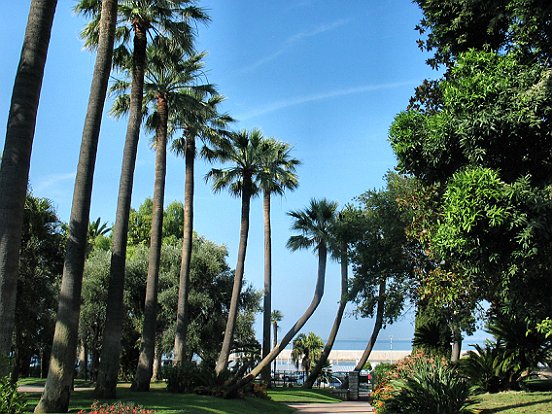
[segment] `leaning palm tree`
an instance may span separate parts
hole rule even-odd
[[[327,259],[328,246],[331,241],[337,207],[337,203],[323,199],[319,200],[313,199],[305,210],[295,211],[288,213],[294,220],[292,229],[300,232],[300,234],[291,236],[286,246],[294,251],[306,248],[312,248],[318,253],[318,271],[316,285],[313,299],[304,313],[289,330],[284,337],[258,365],[240,380],[230,391],[234,391],[250,382],[266,368],[281,352],[301,329],[312,315],[320,303],[324,293],[325,275]]]
[[[226,128],[228,124],[234,121],[228,114],[218,112],[218,106],[225,100],[223,96],[215,93],[208,96],[199,93],[195,98],[202,103],[196,111],[186,110],[179,111],[177,115],[178,121],[184,131],[182,137],[173,141],[173,149],[177,154],[185,156],[185,182],[183,235],[177,311],[173,363],[176,366],[184,361],[186,346],[186,337],[189,317],[188,306],[188,301],[190,286],[190,271],[192,250],[194,201],[194,170],[196,150],[196,137],[206,144],[226,133]]]
[[[128,121],[124,147],[115,223],[113,227],[112,252],[106,323],[104,330],[100,367],[95,391],[96,397],[107,398],[114,398],[116,394],[116,386],[119,367],[120,346],[123,315],[123,293],[128,226],[135,164],[142,116],[144,83],[148,37],[152,33],[158,38],[165,38],[177,44],[180,49],[191,52],[193,48],[193,37],[192,22],[198,20],[206,21],[207,17],[201,8],[196,7],[193,0],[124,0],[119,2],[119,26],[117,30],[118,38],[121,42],[117,49],[116,57],[122,62],[128,61],[128,57],[132,55],[131,84]],[[90,8],[94,9],[99,0],[83,0],[90,3]],[[132,49],[129,44],[132,36]]]
[[[271,349],[270,339],[271,317],[271,290],[272,280],[271,231],[270,209],[271,194],[283,195],[286,190],[294,190],[298,185],[298,179],[295,172],[296,166],[300,163],[297,159],[290,157],[291,147],[286,143],[278,141],[274,139],[267,139],[269,148],[265,155],[263,162],[263,167],[258,177],[259,185],[263,192],[264,230],[264,277],[263,312],[263,332],[262,355],[263,358],[267,356]],[[264,383],[270,385],[270,366],[267,366],[265,370],[262,374]]]
[[[231,133],[215,142],[214,148],[206,150],[207,159],[231,163],[230,167],[222,169],[214,168],[207,174],[206,179],[213,181],[213,188],[216,193],[227,188],[233,196],[241,196],[241,217],[239,247],[229,311],[221,350],[216,364],[215,371],[218,377],[227,367],[237,319],[239,301],[243,280],[249,228],[250,199],[258,193],[258,187],[256,183],[256,179],[262,166],[263,154],[266,150],[267,144],[260,130],[255,129],[250,132],[245,130],[238,132]]]
[[[349,301],[350,297],[348,282],[348,273],[349,243],[354,241],[357,231],[357,219],[359,212],[351,206],[347,206],[339,213],[334,232],[334,242],[332,248],[334,257],[338,259],[340,263],[341,277],[341,294],[338,309],[327,340],[323,350],[315,365],[309,374],[303,386],[305,388],[312,388],[312,387],[326,365],[331,351],[338,333],[346,306]]]
[[[57,0],[32,0],[20,59],[13,89],[5,141],[0,170],[0,319],[2,323],[0,330],[0,376],[8,373],[7,356],[11,349],[15,315],[19,254],[24,216],[24,205],[26,196],[31,153],[39,101],[51,31]]]
[[[152,202],[152,218],[145,305],[140,356],[132,389],[143,391],[148,391],[153,369],[157,299],[157,290],[162,236],[164,196],[166,169],[166,150],[168,141],[177,126],[176,114],[181,110],[197,111],[203,103],[197,100],[195,96],[215,93],[211,84],[199,84],[198,79],[202,73],[204,54],[195,54],[186,59],[183,51],[176,49],[162,38],[156,37],[147,49],[148,67],[145,74],[144,97],[147,129],[155,131],[154,144],[156,151],[154,195]],[[113,86],[113,90],[120,93],[114,104],[113,113],[119,116],[129,111],[127,91],[130,85],[128,81],[118,81]]]

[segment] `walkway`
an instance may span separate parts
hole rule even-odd
[[[298,413],[321,414],[339,413],[344,414],[350,413],[363,414],[374,413],[374,409],[366,402],[362,401],[344,401],[339,403],[311,403],[287,404],[291,407],[296,409]]]

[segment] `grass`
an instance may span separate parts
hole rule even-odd
[[[548,414],[552,413],[552,392],[511,392],[513,391],[494,394],[484,394],[473,397],[473,399],[476,403],[474,407],[481,410],[481,414],[492,414],[496,413],[505,414]]]
[[[310,390],[299,388],[276,388],[268,390],[268,394],[274,402],[289,403],[333,403],[340,402],[341,400],[331,395],[329,391],[320,389],[314,389]]]
[[[154,383],[149,393],[142,393],[130,391],[130,384],[125,384],[119,384],[117,392],[117,401],[131,401],[146,408],[155,410],[157,414],[252,414],[261,413],[286,414],[291,413],[295,410],[282,403],[314,402],[325,403],[339,402],[340,400],[333,397],[325,390],[279,389],[270,390],[269,395],[273,401],[256,398],[251,398],[228,400],[192,394],[173,394],[166,391],[164,383]],[[86,410],[94,401],[91,389],[81,389],[77,389],[72,395],[69,413],[75,413],[82,409]],[[30,413],[38,402],[41,393],[27,393],[28,403],[27,407]],[[33,380],[20,381],[20,385],[41,385],[40,380]]]

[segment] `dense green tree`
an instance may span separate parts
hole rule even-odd
[[[373,348],[382,327],[393,322],[401,314],[413,273],[412,257],[409,253],[411,249],[405,233],[406,221],[397,204],[397,187],[402,179],[394,174],[388,174],[386,189],[367,191],[358,198],[362,214],[356,225],[360,234],[353,244],[351,256],[354,276],[352,291],[357,305],[356,313],[362,317],[375,317],[374,326],[365,350],[355,367],[355,371],[360,371],[364,366]]]
[[[17,71],[11,99],[5,142],[0,167],[0,319],[2,323],[0,330],[0,375],[7,374],[9,369],[5,357],[9,354],[12,343],[12,333],[14,326],[19,254],[24,216],[24,206],[27,189],[30,160],[38,107],[51,31],[57,0],[33,0],[31,2],[21,55]]]
[[[552,46],[550,42],[552,35],[552,5],[546,0],[414,0],[423,11],[423,16],[417,28],[423,38],[418,41],[420,48],[427,51],[434,52],[434,56],[428,60],[429,65],[436,66],[442,64],[452,66],[460,54],[469,50],[486,48],[496,52],[515,51],[530,60],[537,59],[549,66],[552,53]]]
[[[220,375],[227,367],[236,323],[239,299],[242,287],[249,230],[250,199],[258,193],[257,178],[262,168],[263,157],[267,149],[267,143],[260,130],[255,129],[250,132],[245,130],[232,133],[216,141],[212,149],[207,153],[208,159],[228,163],[232,166],[225,168],[213,168],[208,174],[206,178],[212,180],[214,192],[218,192],[224,189],[228,189],[231,195],[241,197],[241,213],[240,234],[236,268],[235,272],[233,290],[228,319],[225,330],[224,340],[216,368],[216,374]]]
[[[58,310],[55,339],[52,352],[54,356],[50,371],[43,395],[35,411],[66,411],[69,401],[69,386],[72,382],[72,354],[76,348],[76,343],[83,271],[85,257],[89,251],[87,232],[88,228],[93,178],[100,129],[108,82],[112,65],[115,29],[118,1],[108,0],[98,4],[97,41],[91,47],[97,49],[96,58],[81,142],[81,146],[74,189],[62,282],[62,289]],[[83,0],[75,6],[77,12],[82,11]],[[83,34],[86,36],[86,28]]]
[[[271,199],[272,194],[283,195],[286,190],[294,190],[298,185],[298,178],[295,171],[300,162],[291,156],[291,148],[288,144],[272,139],[268,139],[268,148],[264,156],[262,170],[258,176],[259,186],[263,193],[264,231],[264,285],[263,308],[263,332],[262,355],[263,358],[267,356],[271,348],[270,338],[271,324],[271,297],[272,275],[271,221],[270,217]],[[263,382],[268,385],[270,382],[270,367],[269,364],[263,374]]]
[[[550,131],[551,86],[549,70],[537,63],[524,64],[512,53],[502,56],[489,52],[470,51],[459,56],[447,79],[439,82],[443,104],[437,112],[425,112],[413,109],[398,115],[391,129],[390,138],[399,160],[399,170],[417,176],[424,185],[434,187],[433,218],[428,221],[425,231],[426,246],[434,263],[438,263],[424,283],[425,292],[431,292],[449,303],[462,303],[471,308],[476,300],[487,299],[495,306],[504,305],[512,312],[537,321],[549,315],[552,309],[550,298],[542,293],[550,286],[550,238],[547,224],[551,206],[548,187],[552,176],[549,139]]]
[[[119,362],[125,265],[128,223],[138,140],[142,121],[144,78],[147,65],[146,60],[146,53],[149,36],[174,42],[182,50],[189,51],[193,50],[193,24],[197,21],[206,21],[207,17],[202,9],[198,8],[192,0],[169,1],[165,0],[148,1],[136,0],[121,1],[118,7],[118,18],[117,38],[119,42],[116,55],[118,62],[125,64],[132,55],[131,84],[128,121],[123,158],[115,223],[113,227],[112,260],[107,316],[99,377],[95,391],[98,397],[115,397]],[[89,6],[90,12],[97,11],[99,0],[91,0]],[[89,35],[93,43],[96,34],[92,22]]]
[[[17,321],[25,321],[16,324],[14,332],[14,361],[12,373],[12,379],[16,381],[19,376],[29,376],[30,361],[33,356],[39,357],[44,368],[46,368],[49,358],[54,327],[56,301],[63,260],[63,245],[64,239],[61,232],[60,223],[52,204],[49,200],[32,196],[28,194],[25,202],[24,221],[21,245],[16,307],[15,312]],[[41,370],[40,375],[46,372]]]

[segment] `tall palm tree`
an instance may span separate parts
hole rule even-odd
[[[297,369],[301,366],[307,375],[311,374],[311,368],[313,364],[317,363],[321,355],[324,343],[320,337],[313,332],[309,332],[308,334],[300,334],[293,342],[293,346],[291,354],[291,358]]]
[[[185,110],[178,113],[179,123],[183,129],[183,137],[173,141],[173,150],[178,154],[184,156],[185,160],[184,220],[178,300],[173,365],[178,365],[185,359],[186,337],[189,317],[188,310],[188,301],[190,286],[190,272],[193,232],[194,196],[194,169],[196,150],[196,138],[200,138],[204,143],[208,143],[226,133],[225,129],[229,123],[234,121],[227,113],[219,113],[218,106],[225,99],[222,95],[214,94],[205,99],[207,97],[199,95],[195,97],[200,101],[206,100],[203,105],[196,111]]]
[[[277,347],[276,346],[278,342],[277,339],[279,327],[278,323],[283,319],[283,314],[278,310],[273,310],[271,313],[271,321],[273,329],[273,347]],[[274,363],[273,373],[275,376],[276,372],[276,360],[275,358]]]
[[[86,43],[89,47],[97,51],[86,116],[82,135],[81,146],[74,189],[69,227],[68,241],[66,249],[57,317],[47,382],[41,400],[36,408],[36,412],[66,411],[69,403],[68,387],[73,381],[73,360],[70,356],[75,353],[77,344],[82,282],[85,258],[88,251],[88,228],[93,178],[100,130],[108,83],[112,65],[118,1],[108,0],[97,6],[97,40],[94,44]],[[80,9],[81,2],[74,8],[78,12],[88,13]],[[85,38],[86,27],[82,34]]]
[[[327,340],[323,350],[315,365],[309,374],[303,386],[305,388],[311,388],[326,365],[330,353],[333,347],[343,316],[346,306],[350,298],[348,283],[348,264],[349,248],[348,244],[353,241],[357,233],[356,218],[359,212],[350,206],[346,206],[338,215],[334,229],[334,242],[332,248],[334,257],[337,257],[340,262],[341,284],[341,294],[338,309]]]
[[[271,319],[271,299],[272,271],[270,202],[272,194],[282,195],[287,189],[294,190],[298,185],[298,179],[295,171],[296,167],[300,162],[296,159],[292,158],[290,154],[291,148],[287,143],[281,142],[274,139],[267,139],[269,148],[265,155],[263,166],[258,178],[260,187],[263,192],[264,230],[264,277],[263,312],[263,332],[262,355],[263,358],[267,356],[271,349],[270,339]],[[264,383],[270,385],[270,366],[268,365],[262,374]]]
[[[193,0],[124,0],[119,2],[119,26],[117,30],[118,38],[121,42],[116,55],[123,62],[127,61],[128,56],[132,56],[131,85],[128,121],[124,147],[115,223],[113,229],[111,266],[106,323],[104,330],[101,359],[95,393],[98,398],[114,398],[116,394],[116,386],[119,367],[120,347],[123,311],[123,294],[128,225],[137,148],[142,117],[144,82],[148,34],[152,33],[158,38],[162,37],[174,42],[183,50],[191,52],[193,48],[193,31],[191,25],[193,21],[208,19],[203,10],[195,6]],[[90,0],[92,8],[99,0]],[[128,48],[132,34],[132,51]]]
[[[325,277],[328,249],[328,245],[331,241],[337,207],[337,203],[324,199],[318,200],[312,199],[307,209],[288,213],[294,220],[291,228],[301,233],[290,237],[286,246],[293,251],[306,248],[312,248],[318,253],[318,271],[316,285],[313,299],[304,313],[289,330],[284,337],[261,362],[237,383],[230,391],[234,391],[256,378],[281,352],[301,329],[312,315],[320,303],[324,292]]]
[[[223,169],[213,168],[207,175],[206,179],[212,180],[214,192],[227,188],[233,196],[241,196],[241,212],[240,235],[237,262],[234,278],[230,306],[222,346],[215,369],[217,376],[221,374],[227,367],[233,339],[238,312],[238,306],[243,280],[249,228],[250,201],[252,197],[258,193],[258,187],[256,183],[256,179],[262,166],[263,155],[267,147],[266,142],[260,130],[255,129],[250,132],[245,130],[233,133],[216,141],[214,148],[206,151],[208,159],[231,163],[230,167]]]
[[[163,214],[166,167],[166,156],[167,140],[175,129],[176,112],[185,110],[196,111],[203,103],[195,98],[200,94],[211,94],[215,92],[211,84],[198,84],[198,79],[202,72],[204,54],[196,54],[186,59],[182,52],[170,50],[170,45],[165,44],[159,37],[148,48],[148,67],[145,78],[145,103],[155,107],[154,112],[148,117],[147,124],[156,131],[155,138],[156,157],[155,168],[155,177],[149,257],[141,351],[133,386],[134,391],[148,391],[153,370],[155,346],[155,333],[160,255],[162,240]],[[122,95],[122,102],[128,102]],[[125,107],[124,103],[117,108]]]
[[[0,330],[0,375],[7,374],[9,369],[6,359],[12,344],[12,335],[15,319],[15,312],[19,258],[24,213],[24,208],[30,164],[30,159],[42,82],[53,21],[57,0],[32,0],[27,23],[22,50],[12,94],[4,147],[0,169],[0,319],[2,323]]]

